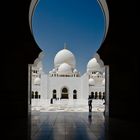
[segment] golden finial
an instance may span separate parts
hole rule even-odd
[[[67,43],[64,43],[64,49],[67,49]]]

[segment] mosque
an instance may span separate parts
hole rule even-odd
[[[89,95],[90,95],[95,99],[103,99],[105,94],[105,69],[103,65],[101,66],[97,61],[96,57],[91,58],[88,63],[87,66],[87,70],[82,76],[80,73],[76,68],[76,62],[74,54],[69,50],[65,48],[61,50],[55,55],[54,62],[54,67],[49,73],[45,73],[43,69],[42,59],[43,57],[43,53],[41,52],[38,57],[34,62],[32,66],[32,88],[31,86],[32,91],[31,96],[33,100],[37,100],[52,99],[50,98],[57,99],[65,99],[69,100],[82,99],[88,99]]]

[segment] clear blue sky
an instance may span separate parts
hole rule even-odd
[[[103,38],[105,27],[104,14],[103,16],[102,10],[99,5],[97,1],[98,0],[40,0],[40,1],[37,6],[35,12],[33,16],[32,24],[34,37],[39,47],[44,51],[45,55],[43,61],[44,68],[46,72],[47,72],[53,69],[54,63],[53,63],[55,55],[58,51],[64,48],[64,44],[66,41],[67,45],[67,48],[71,51],[72,51],[75,56],[76,60],[76,67],[82,74],[86,71],[86,67],[88,62],[93,56],[99,48],[101,44]]]

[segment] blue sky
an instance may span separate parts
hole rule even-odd
[[[33,34],[36,41],[38,45],[44,52],[43,64],[46,72],[52,70],[54,65],[53,61],[55,56],[58,51],[64,48],[64,43],[67,43],[67,49],[68,49],[75,55],[76,61],[76,68],[82,73],[86,72],[86,67],[88,62],[93,56],[99,48],[101,44],[104,35],[105,25],[104,16],[100,7],[97,1],[98,0],[40,0],[35,10],[32,20]]]

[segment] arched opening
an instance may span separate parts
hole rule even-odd
[[[68,99],[69,98],[68,94],[68,90],[65,86],[63,89],[62,87],[61,95],[61,99]]]
[[[98,92],[95,92],[95,99],[99,98],[98,97]]]
[[[54,89],[53,92],[53,99],[56,99],[57,97],[56,93],[58,92]]]
[[[94,92],[91,92],[91,98],[94,99]]]
[[[41,97],[41,95],[38,95],[39,100]]]
[[[38,92],[36,90],[35,95],[35,99],[38,99]]]
[[[56,93],[53,93],[53,99],[56,99]]]
[[[66,87],[61,87],[63,88],[59,91],[59,95],[61,99],[67,99],[69,98],[69,94],[71,90],[67,90],[69,89]],[[83,92],[85,94],[89,92],[89,91],[94,91],[95,92],[95,90],[98,91],[102,91],[101,89],[95,88],[93,86],[92,90],[91,89],[89,90],[87,89],[89,88],[84,88],[84,86],[88,84],[83,84],[83,85],[79,87],[83,87]],[[59,87],[60,86],[62,85],[58,83],[63,81],[56,81],[58,80],[54,81],[56,80],[53,81],[57,83],[52,84],[43,84],[45,85],[49,85],[43,89],[48,89],[52,88],[48,86],[50,86],[55,87],[52,85],[58,84]],[[92,93],[93,95],[94,98],[95,96],[95,99],[98,99],[99,95],[98,92],[95,93],[96,94]],[[46,94],[50,94],[47,96],[47,98],[52,97],[52,93],[48,91],[43,91],[46,92],[48,93]],[[73,99],[76,98],[77,98],[77,92],[73,91]],[[68,77],[71,77],[68,75],[62,75],[64,74],[60,75],[61,79]],[[108,28],[108,24],[105,25],[107,25],[106,27],[106,31],[104,37],[106,36],[107,28]],[[56,94],[55,90],[53,93],[54,99],[56,95]],[[55,71],[53,74],[52,72],[52,76],[56,76],[56,75]],[[53,83],[51,80],[46,81],[49,83],[51,81],[51,83]],[[98,76],[96,76],[97,79],[98,77],[98,79],[102,77]],[[80,97],[80,92],[78,92],[78,96]],[[90,77],[89,75],[89,78],[92,78],[92,74]],[[64,107],[66,107],[65,104],[65,100],[64,103]],[[37,88],[39,89],[40,84]],[[94,53],[92,51],[88,51],[90,52]],[[57,77],[52,77],[53,79]],[[72,84],[74,85],[75,83],[73,82]],[[80,89],[76,87],[74,87],[77,89]],[[76,77],[76,74],[73,76]],[[84,95],[83,98],[86,98]],[[39,19],[38,21],[41,23]],[[38,30],[36,33],[38,34]],[[94,72],[92,73],[94,76]],[[47,27],[43,28],[46,29],[46,28]],[[77,7],[76,10],[77,12]],[[86,44],[85,46],[87,47]],[[83,82],[78,82],[81,83]],[[93,7],[92,9],[94,9]],[[86,89],[86,91],[84,90]],[[82,91],[81,89],[80,91]],[[50,95],[51,93],[51,97]],[[56,24],[55,25],[56,27]],[[41,27],[42,29],[42,26]],[[46,49],[46,46],[45,47]],[[87,48],[86,49],[87,51]],[[107,92],[106,93],[107,95]]]
[[[73,99],[77,99],[77,90],[73,90]]]
[[[99,92],[99,99],[102,99],[102,94],[103,93]]]
[[[46,48],[44,49],[37,40],[36,35],[39,36],[39,32],[38,33],[37,31],[35,35],[34,29],[36,29],[35,23],[39,21],[38,18],[35,16],[36,14],[35,10],[37,5],[42,3],[36,3],[39,0],[31,0],[36,2],[32,2],[31,5],[32,5],[30,9],[29,15],[30,19],[30,27],[34,37],[35,37],[35,40],[40,44],[38,44],[45,53]],[[101,45],[101,44],[104,40],[106,36],[108,28],[109,22],[109,18],[107,6],[105,1],[99,0],[98,6],[102,6],[99,8],[103,9],[101,11],[101,17],[103,16],[103,18],[101,18],[104,22],[100,22],[103,23],[103,32],[101,42],[99,46]],[[49,97],[57,98],[58,94],[61,99],[67,99],[69,98],[68,89],[66,88],[64,88],[56,94],[54,91],[52,95],[52,93],[49,93],[49,91],[44,91],[50,88],[49,85],[46,89],[45,87],[43,93],[51,94],[46,97],[45,98],[51,98]],[[103,98],[98,96],[100,96],[97,92],[95,96],[95,91],[103,91],[102,89],[96,90],[96,87],[94,90],[93,87],[91,91],[91,89],[86,92],[93,91],[94,91],[94,93],[92,93],[92,98],[98,99],[96,98]],[[52,72],[54,73],[50,73],[50,75],[55,76],[65,77],[69,77],[69,75],[61,74],[63,75],[57,75],[59,74],[55,72],[57,71]],[[98,59],[98,62],[102,64],[101,59],[100,61],[100,56],[95,55],[96,59]],[[77,98],[77,93],[72,92],[74,94],[69,97],[73,96],[73,100],[75,98]],[[38,56],[38,62],[43,59],[45,58]],[[38,68],[37,70],[35,69],[36,70],[35,73],[38,74],[39,72]],[[92,74],[95,75],[96,73],[96,71],[93,71]],[[89,78],[93,78],[92,75],[89,75]],[[76,74],[74,74],[74,77],[79,76]],[[38,85],[38,89],[39,88],[43,85]],[[78,96],[80,97],[80,92],[78,92]],[[44,27],[40,26],[36,26],[39,27],[41,27],[41,29]],[[95,77],[97,78],[101,78],[100,75],[99,77]],[[85,96],[81,96],[83,98],[85,98]],[[59,70],[57,66],[57,69],[54,70]],[[91,51],[93,55],[93,53],[96,53]],[[47,29],[46,27],[43,29]],[[53,9],[52,12],[54,13]],[[39,28],[38,27],[38,32],[39,30]],[[73,5],[74,4],[70,5],[73,6]],[[92,7],[91,11],[93,9]],[[49,45],[50,47],[52,46],[50,45]],[[105,93],[108,94],[108,92]],[[77,7],[76,10],[77,12]],[[90,24],[87,26],[88,27]],[[48,28],[49,30],[49,25]],[[79,16],[81,16],[80,14]],[[43,17],[42,19],[44,19]],[[95,21],[94,19],[93,21]],[[101,29],[100,27],[99,29]],[[48,33],[47,31],[46,33]],[[85,11],[86,13],[86,10]],[[51,23],[50,24],[51,26]],[[49,40],[49,37],[48,38]],[[57,47],[57,44],[56,45]],[[59,85],[59,82],[58,83]],[[43,96],[42,97],[44,98]]]
[[[32,93],[31,98],[34,99],[34,91],[32,91]]]

